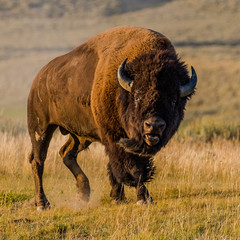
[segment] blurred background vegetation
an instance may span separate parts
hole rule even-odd
[[[225,130],[234,129],[234,135],[238,135],[240,100],[240,33],[239,29],[240,15],[240,2],[236,0],[147,0],[50,0],[0,0],[0,106],[0,131],[10,130],[16,133],[19,126],[19,132],[26,130],[26,101],[33,80],[38,71],[53,58],[69,51],[94,35],[110,28],[120,25],[131,25],[149,28],[161,32],[171,40],[180,56],[188,65],[189,69],[192,64],[195,68],[198,75],[197,93],[187,105],[185,119],[181,126],[185,135],[197,129],[208,128],[214,130],[221,128],[225,135],[231,134]],[[203,129],[198,131],[203,133]]]

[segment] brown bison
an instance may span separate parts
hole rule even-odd
[[[170,41],[160,33],[148,29],[124,26],[111,29],[92,38],[70,52],[53,60],[41,69],[34,81],[28,99],[28,127],[32,145],[32,151],[30,157],[35,183],[36,192],[35,201],[39,211],[50,206],[43,189],[42,180],[45,159],[47,154],[48,147],[54,131],[58,126],[62,134],[69,134],[69,139],[59,151],[64,163],[70,170],[75,177],[81,198],[87,201],[90,195],[90,189],[89,180],[77,163],[76,159],[79,152],[85,149],[94,141],[101,142],[105,147],[109,158],[108,171],[112,189],[110,195],[116,202],[124,199],[124,184],[136,188],[138,204],[143,204],[152,200],[144,183],[150,181],[154,173],[153,156],[166,144],[176,131],[184,115],[184,110],[186,102],[194,92],[197,78],[193,67],[191,79],[185,65],[178,57]]]

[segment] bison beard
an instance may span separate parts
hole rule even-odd
[[[154,175],[153,157],[170,139],[176,131],[183,117],[186,103],[194,92],[197,79],[196,73],[192,67],[192,75],[190,79],[186,66],[178,57],[170,41],[164,35],[148,29],[124,26],[112,29],[93,37],[68,53],[54,59],[42,68],[34,80],[28,99],[28,128],[32,146],[32,151],[29,159],[32,166],[35,185],[35,202],[38,210],[43,210],[50,206],[43,189],[42,177],[49,144],[55,130],[59,128],[63,135],[69,134],[69,138],[59,151],[64,163],[76,179],[79,195],[83,201],[88,201],[90,196],[90,184],[88,178],[78,164],[77,159],[78,153],[85,149],[93,142],[99,142],[103,144],[109,157],[108,172],[111,185],[110,197],[117,202],[124,199],[124,185],[132,186],[136,188],[138,204],[153,202],[144,183],[150,181]]]
[[[126,152],[134,154],[140,156],[147,157],[151,157],[155,154],[160,150],[160,143],[156,144],[158,145],[154,147],[149,147],[143,140],[139,142],[134,139],[122,138],[119,141],[119,145],[124,148],[124,149]]]
[[[142,182],[149,182],[152,178],[154,174],[155,168],[153,164],[153,158],[151,157],[141,156],[125,152],[123,149],[121,149],[114,147],[114,151],[108,152],[108,154],[111,160],[108,165],[109,174],[111,177],[111,172],[115,173],[113,175],[117,182],[121,183],[121,182],[129,186],[137,187],[138,183],[139,185],[139,181]],[[121,155],[121,162],[118,161],[118,156]]]

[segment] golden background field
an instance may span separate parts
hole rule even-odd
[[[55,1],[33,0],[27,1],[10,0],[0,0],[0,32],[1,36],[0,49],[0,112],[2,116],[19,117],[25,118],[26,112],[26,100],[33,79],[42,66],[55,57],[65,53],[96,34],[113,27],[120,25],[131,25],[151,28],[164,34],[173,42],[179,55],[185,60],[189,67],[193,64],[199,76],[198,89],[197,93],[189,105],[186,115],[186,119],[194,119],[205,116],[220,117],[224,120],[236,120],[240,104],[238,87],[240,83],[239,73],[240,35],[239,27],[240,17],[240,3],[236,0],[212,0],[192,1],[188,0],[168,1],[149,1],[148,5],[144,0],[114,1],[107,0],[103,1],[87,1],[83,0],[70,2],[65,0]]]

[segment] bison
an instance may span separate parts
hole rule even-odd
[[[88,201],[90,196],[90,185],[87,177],[79,166],[76,159],[79,152],[85,149],[93,142],[99,142],[103,144],[109,157],[108,171],[111,187],[110,197],[116,202],[125,200],[124,185],[135,187],[137,196],[137,204],[151,203],[152,199],[144,184],[152,179],[154,172],[153,156],[167,143],[177,130],[184,115],[184,110],[186,103],[194,93],[197,80],[196,74],[192,66],[192,76],[189,77],[188,71],[183,61],[178,57],[172,44],[165,36],[152,30],[138,27],[120,26],[99,34],[85,42],[68,53],[54,59],[41,69],[33,82],[28,99],[28,128],[32,146],[30,161],[32,167],[36,190],[35,201],[38,210],[42,210],[50,206],[43,189],[42,178],[48,147],[54,131],[58,128],[63,135],[69,135],[69,139],[60,150],[60,155],[65,163],[76,179],[78,189],[81,199]]]

